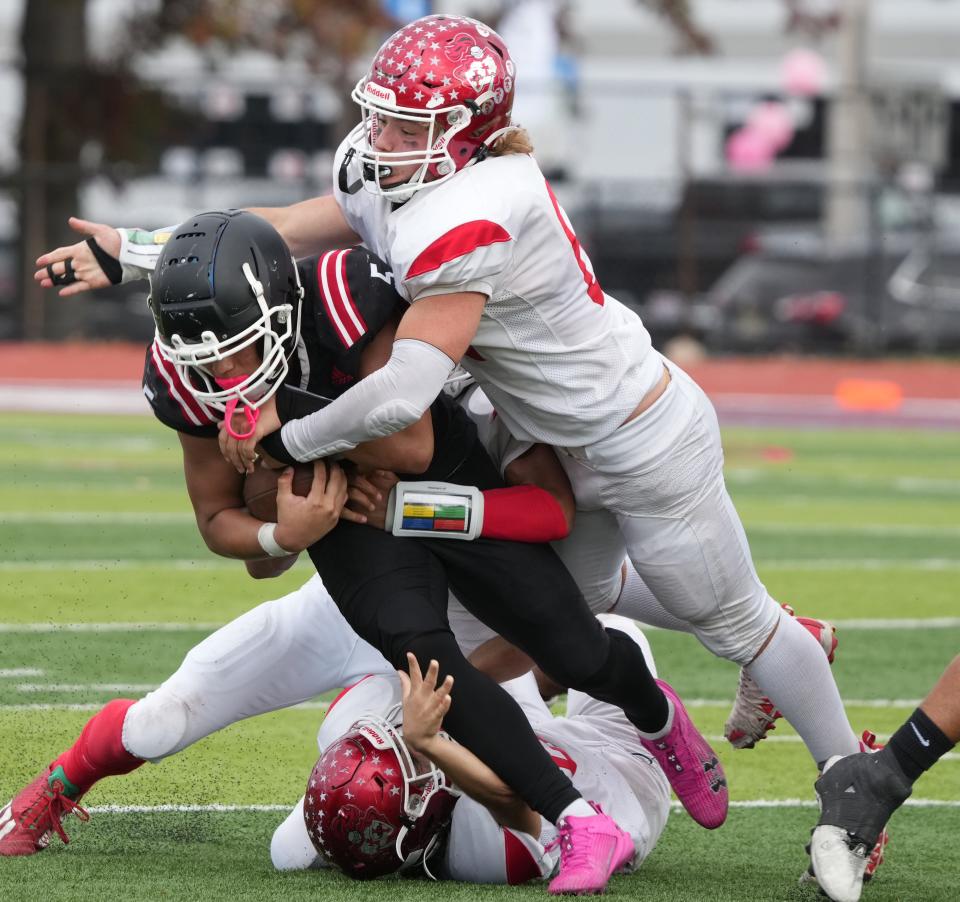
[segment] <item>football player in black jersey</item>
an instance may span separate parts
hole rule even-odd
[[[198,481],[189,476],[200,453],[212,471],[216,463],[206,450],[224,413],[233,429],[238,406],[249,424],[264,399],[276,394],[277,409],[296,417],[321,392],[328,398],[342,392],[349,382],[386,363],[369,323],[387,324],[401,300],[394,292],[387,302],[380,284],[390,289],[387,268],[364,250],[341,251],[293,265],[276,232],[251,214],[230,213],[199,216],[173,231],[154,274],[152,300],[159,336],[148,354],[145,390],[159,417],[181,434],[192,495],[206,539],[214,550],[245,558],[298,551],[278,524],[259,524],[237,507],[235,481],[232,505],[202,516],[203,501],[212,483],[208,472]],[[350,625],[400,667],[408,650],[425,662],[435,658],[457,680],[460,701],[448,717],[448,729],[496,771],[536,809],[555,822],[570,814],[594,817],[615,837],[616,826],[592,812],[542,750],[516,706],[502,690],[467,664],[457,647],[446,620],[447,580],[470,611],[529,653],[549,673],[564,683],[624,707],[638,728],[663,719],[650,693],[643,693],[635,675],[646,671],[634,660],[635,646],[615,630],[604,631],[588,610],[573,582],[549,548],[480,538],[470,544],[442,539],[404,539],[354,523],[342,522],[309,552]],[[503,484],[464,419],[441,399],[427,414],[434,450],[425,477],[496,490]],[[387,355],[393,339],[390,333],[382,343]],[[308,294],[301,315],[301,284]],[[248,366],[237,364],[255,348]],[[509,750],[499,739],[510,735]]]
[[[461,695],[447,719],[450,734],[472,749],[547,818],[555,822],[578,800],[576,792],[539,747],[520,712],[498,686],[471,667],[462,656],[446,621],[447,584],[469,611],[524,651],[557,681],[622,706],[641,730],[665,716],[655,708],[659,690],[645,694],[636,675],[646,672],[635,645],[615,630],[605,631],[589,611],[574,582],[548,546],[480,537],[469,543],[445,538],[402,538],[355,523],[343,522],[308,550],[329,592],[353,628],[400,669],[409,650],[422,661],[439,660],[442,674],[453,673]],[[351,286],[342,251],[299,263],[300,280],[305,291],[299,335],[293,320],[298,314],[297,277],[278,233],[251,213],[236,213],[199,216],[174,230],[159,258],[152,280],[151,304],[157,324],[156,354],[171,363],[183,386],[198,403],[232,416],[221,428],[235,428],[240,403],[249,422],[265,399],[275,394],[280,417],[304,415],[291,407],[310,400],[290,387],[310,388],[297,348],[303,345],[311,373],[365,374],[349,363],[365,340],[377,345],[363,324],[388,320],[383,311],[386,266],[368,257],[364,269],[378,285],[375,293]],[[428,411],[434,436],[433,455],[424,479],[497,491],[504,486],[465,416],[441,396]],[[257,368],[223,378],[218,362],[261,341]],[[275,532],[260,539],[266,551],[282,552],[285,546]],[[347,388],[327,379],[323,390],[334,396]],[[374,367],[382,366],[387,358],[360,350]],[[505,750],[498,736],[508,734],[517,753]],[[490,722],[501,726],[500,735],[487,728]],[[390,312],[402,301],[393,293]]]

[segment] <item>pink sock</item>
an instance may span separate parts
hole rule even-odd
[[[88,721],[76,742],[53,762],[52,768],[62,767],[65,776],[80,794],[86,793],[98,780],[104,777],[125,774],[139,767],[145,761],[130,754],[123,746],[121,737],[124,719],[128,710],[136,701],[128,699],[114,699]]]

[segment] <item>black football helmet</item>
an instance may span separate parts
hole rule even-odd
[[[172,231],[152,272],[149,304],[155,321],[157,345],[162,356],[174,365],[185,387],[201,402],[223,412],[230,401],[240,401],[253,410],[261,405],[280,387],[298,343],[303,292],[297,266],[280,234],[267,220],[245,210],[210,211],[191,217]],[[240,383],[225,389],[216,383],[205,367],[259,341],[261,365]]]

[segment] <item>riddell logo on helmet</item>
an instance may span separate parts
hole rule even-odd
[[[395,92],[391,89],[383,87],[374,82],[367,82],[363,93],[375,99],[387,102],[394,105],[396,104],[396,97]]]

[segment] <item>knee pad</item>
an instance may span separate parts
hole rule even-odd
[[[182,700],[163,686],[132,706],[127,713],[122,728],[122,743],[130,754],[148,761],[158,761],[181,750],[188,725],[188,707]]]
[[[754,659],[770,636],[781,616],[787,616],[773,599],[767,596],[765,602],[751,610],[744,608],[739,614],[738,621],[732,625],[728,619],[717,618],[709,622],[697,623],[693,624],[695,635],[702,644],[715,655],[731,661],[741,666],[747,665]]]

